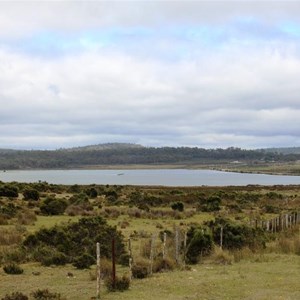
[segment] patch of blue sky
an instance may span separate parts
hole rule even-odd
[[[67,52],[74,51],[76,47],[76,43],[73,36],[65,36],[61,34],[54,32],[50,32],[42,32],[33,36],[20,39],[11,40],[1,40],[0,44],[13,51],[23,53],[27,55],[35,56],[56,57],[61,55]]]
[[[1,40],[0,44],[10,48],[13,50],[35,56],[51,56],[55,57],[61,55],[85,51],[96,50],[103,48],[112,47],[115,45],[121,46],[124,41],[129,42],[134,42],[134,41],[151,35],[151,31],[144,28],[124,29],[112,28],[114,29],[102,30],[93,30],[71,33],[63,33],[44,31],[27,38],[15,40]]]
[[[281,23],[279,27],[282,32],[293,38],[300,38],[300,23],[290,22],[291,21],[286,21],[286,22]]]

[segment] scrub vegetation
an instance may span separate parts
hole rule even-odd
[[[101,292],[103,299],[239,299],[298,299],[300,295],[297,289],[297,275],[299,271],[300,246],[299,225],[300,199],[299,186],[191,187],[184,188],[102,185],[56,185],[43,182],[28,183],[0,183],[0,299],[92,299],[96,293],[96,243],[100,242],[101,262]],[[117,267],[116,287],[112,282],[111,274],[112,242],[114,236]]]

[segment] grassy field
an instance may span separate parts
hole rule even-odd
[[[300,257],[295,255],[264,254],[255,256],[229,265],[220,265],[207,262],[194,266],[188,271],[177,271],[155,274],[151,277],[141,280],[133,280],[130,289],[125,292],[108,293],[103,285],[101,290],[102,299],[112,300],[117,299],[121,300],[138,299],[143,300],[164,299],[169,300],[178,299],[229,299],[247,299],[264,300],[288,299],[295,300],[300,298],[299,282],[300,266]],[[38,288],[46,288],[60,293],[68,299],[77,300],[91,299],[96,293],[96,282],[90,279],[90,270],[76,270],[73,266],[55,267],[42,267],[38,264],[23,264],[24,275],[8,275],[0,270],[0,298],[7,293],[18,290],[28,295]],[[71,278],[66,277],[68,272],[72,272],[75,276]],[[32,275],[32,272],[41,272],[39,276]],[[122,269],[119,273],[126,271]]]
[[[132,238],[133,258],[138,257],[152,234],[157,234],[162,231],[173,231],[176,226],[184,231],[190,227],[222,216],[240,224],[249,224],[250,219],[269,220],[281,213],[298,210],[300,206],[299,186],[262,187],[258,186],[236,187],[224,187],[174,188],[117,186],[93,187],[98,189],[98,196],[87,200],[74,208],[74,201],[81,201],[80,194],[91,186],[73,187],[82,191],[71,192],[71,187],[50,185],[41,194],[41,199],[35,202],[25,201],[21,191],[16,199],[0,197],[0,218],[1,211],[9,208],[10,203],[14,203],[18,213],[8,219],[2,214],[0,229],[0,283],[0,300],[8,293],[19,291],[29,296],[36,289],[48,289],[53,292],[59,293],[68,300],[92,300],[96,293],[95,268],[79,270],[70,264],[62,266],[43,266],[37,262],[23,260],[20,264],[24,271],[22,275],[11,275],[4,273],[3,266],[8,252],[15,250],[26,236],[43,228],[50,228],[56,225],[76,222],[83,216],[99,215],[105,217],[109,225],[115,226],[124,236],[125,244],[130,236]],[[300,230],[299,226],[282,233],[271,234],[266,248],[255,251],[244,249],[236,252],[225,250],[220,252],[217,244],[214,252],[208,257],[201,258],[200,263],[183,268],[177,268],[173,271],[155,273],[146,279],[133,279],[128,291],[109,293],[102,281],[101,298],[109,300],[136,299],[148,300],[153,299],[268,299],[300,299],[299,281],[300,277]],[[42,213],[41,207],[49,195],[57,199],[63,199],[70,204],[64,214],[50,216]],[[202,211],[198,204],[216,196],[220,198],[222,206],[216,211]],[[148,202],[148,206],[139,208],[130,202],[137,194]],[[185,207],[183,212],[172,210],[170,204],[181,200]],[[117,275],[128,274],[130,268],[117,265]],[[1,234],[15,237],[10,242]],[[161,252],[162,242],[157,239],[157,247]],[[111,198],[112,192],[119,194],[113,199]],[[158,200],[159,205],[149,204]],[[67,276],[70,271],[74,276]]]

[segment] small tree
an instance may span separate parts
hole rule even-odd
[[[40,196],[38,191],[34,189],[33,189],[28,188],[23,191],[24,200],[31,200],[38,201],[40,197]]]

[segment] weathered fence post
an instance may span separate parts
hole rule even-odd
[[[222,249],[223,245],[223,226],[221,226],[220,231],[220,249]]]
[[[154,251],[155,239],[155,235],[153,234],[152,236],[150,248],[150,275],[152,275],[153,271],[153,267],[154,255]]]
[[[129,276],[131,281],[132,279],[132,260],[133,262],[132,253],[131,240],[129,237],[128,241],[128,245],[129,259],[129,269],[130,274]]]
[[[113,237],[112,240],[112,284],[113,290],[115,290],[116,284],[116,271],[115,254],[115,237]]]
[[[185,231],[184,234],[184,245],[183,260],[183,264],[185,268],[186,265],[186,255],[187,241],[187,231]]]
[[[178,227],[176,227],[175,232],[175,259],[177,266],[179,263],[179,236]]]
[[[164,232],[163,239],[163,252],[162,250],[163,260],[167,259],[166,258],[166,242],[167,236],[166,232]]]
[[[266,223],[266,231],[269,231],[269,220],[267,220]]]
[[[100,245],[98,241],[96,244],[96,250],[97,264],[97,268],[96,272],[97,276],[97,291],[96,298],[99,299],[100,299],[100,278],[101,274],[100,261]]]

